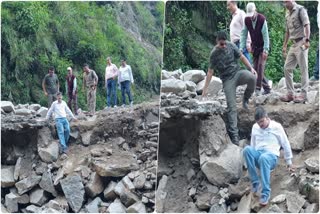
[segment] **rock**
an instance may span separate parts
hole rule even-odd
[[[104,188],[103,183],[100,176],[95,172],[94,171],[91,175],[89,180],[85,187],[85,190],[88,195],[92,198],[93,198],[102,192],[103,192]]]
[[[195,83],[191,81],[185,81],[186,85],[186,90],[187,90],[191,92],[196,92],[197,87],[196,83]]]
[[[26,192],[30,190],[40,182],[41,178],[41,176],[38,176],[34,174],[32,174],[32,175],[16,183],[15,185],[17,189],[19,194],[21,195]]]
[[[209,213],[227,213],[227,207],[225,203],[221,204],[213,204],[210,208]]]
[[[313,203],[311,204],[310,204],[306,207],[305,212],[306,213],[317,213],[319,210],[319,205],[317,203]]]
[[[308,201],[312,203],[318,203],[319,201],[319,177],[318,177],[315,179],[303,177],[300,177],[300,180],[298,185],[299,189],[299,192],[307,197]]]
[[[68,202],[66,198],[62,196],[59,196],[55,198],[55,200],[59,205],[60,207],[68,212],[69,211],[69,207]]]
[[[85,192],[84,187],[82,183],[81,178],[78,174],[72,174],[74,175],[70,175],[60,181],[61,186],[65,196],[72,210],[76,212],[79,212],[81,208],[84,201],[84,196]]]
[[[265,104],[267,99],[267,95],[260,95],[262,96],[257,96],[255,99],[255,104],[258,105],[264,105]]]
[[[206,75],[206,73],[202,70],[190,70],[186,72],[181,75],[181,79],[184,81],[191,81],[197,84],[198,83],[204,79]]]
[[[286,199],[286,195],[285,194],[281,194],[279,195],[278,195],[271,200],[272,203],[278,204],[284,202]]]
[[[319,160],[317,160],[314,158],[310,158],[308,159],[304,162],[308,170],[313,173],[319,173]]]
[[[178,94],[185,91],[187,88],[186,84],[185,82],[181,80],[172,79],[168,79],[166,80],[162,80],[161,83],[161,92],[163,93],[167,93],[171,92],[175,94]]]
[[[104,193],[104,198],[107,200],[114,200],[116,197],[116,193],[114,192],[115,188],[117,185],[117,183],[113,181],[110,181],[106,189],[105,188],[103,195]]]
[[[146,177],[144,173],[142,173],[134,179],[133,183],[136,189],[141,189],[143,188],[146,181]]]
[[[251,193],[247,195],[245,195],[243,196],[240,201],[238,205],[238,207],[237,212],[240,213],[250,213],[251,209],[251,203],[252,197],[252,193]]]
[[[94,131],[87,131],[83,133],[81,133],[81,137],[83,145],[87,146],[90,145],[92,133]]]
[[[241,199],[243,195],[250,193],[251,182],[249,177],[242,177],[238,182],[236,185],[232,184],[229,185],[228,190],[229,194],[229,198],[233,200],[239,200]]]
[[[34,111],[38,111],[41,107],[41,105],[39,104],[31,104],[30,106],[29,104],[29,109]]]
[[[188,196],[193,197],[195,196],[197,189],[194,187],[192,187],[189,191]]]
[[[267,102],[272,105],[276,105],[280,100],[280,96],[278,94],[274,93],[273,93],[269,95],[267,99]]]
[[[14,186],[15,185],[15,181],[14,176],[15,166],[9,166],[1,165],[1,186],[2,188]]]
[[[59,203],[58,201],[54,200],[50,200],[45,206],[45,207],[51,209],[49,208],[56,210],[60,213],[66,213],[66,210],[64,209],[63,208]]]
[[[38,150],[39,155],[42,161],[46,162],[47,163],[55,162],[58,158],[59,154],[59,142],[57,141],[53,141],[47,146],[49,147],[43,148],[39,147]]]
[[[241,175],[242,166],[240,161],[242,158],[241,154],[241,150],[238,146],[228,143],[225,149],[217,156],[208,156],[204,153],[200,153],[200,161],[201,169],[211,183],[218,186],[223,186],[232,181],[238,180]]]
[[[210,201],[212,197],[212,194],[210,193],[203,193],[205,194],[198,195],[196,203],[196,206],[201,210],[205,210],[210,208]]]
[[[54,185],[58,185],[58,184],[63,177],[64,175],[64,169],[63,168],[59,168],[59,169],[56,176],[54,180]]]
[[[263,208],[258,212],[261,213],[283,213],[281,209],[275,204],[271,205],[269,208],[268,206],[264,208]]]
[[[16,199],[17,197],[14,193],[10,193],[5,196],[5,204],[7,211],[12,213],[13,212],[18,212],[18,203]]]
[[[319,92],[317,91],[309,91],[307,94],[307,98],[308,102],[312,104],[319,103]]]
[[[304,145],[305,149],[318,149],[319,145],[319,117],[320,116],[316,115],[311,120],[309,124],[307,124],[307,128],[304,134]]]
[[[122,180],[118,182],[114,189],[114,192],[119,196],[123,195],[125,191],[125,187],[122,181]]]
[[[32,204],[41,206],[48,201],[48,197],[44,190],[39,188],[38,188],[31,191],[30,196],[30,203]]]
[[[291,145],[292,150],[295,151],[299,151],[304,150],[305,147],[304,142],[304,134],[307,128],[307,127],[306,123],[299,122],[297,125],[287,128],[286,131],[288,134],[288,139]]]
[[[147,213],[145,205],[141,202],[136,202],[136,203],[127,208],[126,212],[129,213]]]
[[[56,197],[58,195],[53,184],[53,181],[51,172],[45,171],[42,175],[41,182],[40,180],[39,186],[44,190],[50,193],[54,196]]]
[[[187,173],[187,179],[189,183],[196,175],[194,170],[193,169],[189,169],[189,171]]]
[[[150,190],[153,189],[153,185],[150,181],[146,181],[144,185],[144,187],[146,190]]]
[[[36,113],[36,115],[38,115],[43,118],[45,118],[47,114],[48,110],[49,109],[45,107],[41,107]]]
[[[208,96],[211,97],[218,94],[218,93],[222,88],[222,82],[220,78],[213,76],[212,77],[210,84],[209,82],[208,91]],[[206,79],[203,80],[197,84],[197,92],[200,93],[201,91],[201,94],[204,87]]]
[[[28,109],[19,109],[15,110],[15,112],[16,115],[28,116],[32,114],[32,111]]]
[[[120,199],[123,204],[127,207],[128,207],[135,203],[139,201],[139,200],[138,196],[128,190],[129,189],[124,188],[124,190],[120,196]]]
[[[109,206],[107,211],[110,213],[124,213],[126,212],[126,208],[125,207],[121,202],[119,199],[116,199],[113,203],[109,204],[111,205]]]
[[[286,88],[286,82],[284,77],[282,77],[278,83],[278,89],[282,88]]]
[[[299,213],[299,212],[304,204],[305,203],[305,199],[303,198],[298,194],[293,192],[290,192],[286,194],[286,196],[287,210],[292,213]]]
[[[19,157],[17,160],[16,165],[15,163],[14,174],[14,180],[17,181],[19,180],[19,178],[21,167],[21,159],[23,158]]]
[[[131,191],[135,189],[135,187],[133,183],[131,181],[128,176],[124,176],[126,177],[123,177],[122,181],[125,187]]]
[[[89,213],[99,213],[99,209],[100,203],[103,201],[98,197],[97,196],[94,200],[87,205],[86,204],[85,210]]]
[[[49,128],[48,127],[44,127],[40,129],[38,133],[38,137],[37,139],[38,145],[38,149],[39,147],[41,148],[45,148],[49,146],[52,142],[53,140],[51,132]]]
[[[11,103],[13,102],[7,101],[1,101],[1,109],[5,111],[7,113],[13,112],[15,109],[13,104]]]
[[[40,207],[34,205],[30,205],[26,207],[26,211],[29,213],[39,213],[40,211]]]
[[[132,154],[125,152],[121,153],[112,155],[112,158],[107,159],[109,158],[104,157],[100,159],[96,160],[93,161],[93,167],[96,172],[101,176],[106,177],[120,177],[124,176],[130,172],[131,171],[139,169],[139,167],[137,161],[132,155]]]
[[[162,70],[162,78],[161,78],[162,80],[169,79],[180,79],[181,74],[182,76],[182,71],[183,70],[179,69],[171,72],[165,71],[167,70]]]

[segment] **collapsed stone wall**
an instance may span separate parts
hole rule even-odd
[[[67,157],[59,154],[59,142],[57,138],[54,122],[46,123],[41,114],[37,114],[37,111],[29,111],[32,105],[24,105],[16,106],[10,105],[13,111],[9,111],[8,103],[2,103],[1,126],[1,204],[2,212],[87,212],[91,213],[106,212],[154,212],[157,157],[159,113],[157,104],[153,103],[137,105],[133,108],[122,108],[100,111],[91,119],[81,114],[78,118],[79,122],[70,122],[71,132]],[[27,114],[23,115],[16,114],[20,106]]]
[[[226,128],[226,104],[225,97],[221,88],[216,89],[215,85],[219,87],[219,80],[211,85],[211,94],[206,101],[201,101],[201,86],[196,82],[200,88],[188,88],[186,79],[177,71],[171,72],[163,71],[163,78],[166,84],[161,96],[158,174],[158,182],[156,198],[157,212],[215,212],[219,213],[232,212],[307,212],[311,213],[319,211],[319,106],[318,101],[319,93],[317,84],[310,85],[309,102],[305,104],[283,103],[279,102],[279,95],[286,91],[282,85],[274,86],[272,94],[264,96],[253,96],[250,102],[249,111],[240,108],[244,87],[237,87],[238,119],[238,125],[241,138],[240,146],[233,145],[228,136]],[[250,193],[250,179],[242,155],[243,146],[250,144],[251,130],[254,120],[254,105],[263,105],[269,113],[269,117],[281,123],[286,131],[293,150],[293,163],[296,168],[295,173],[288,173],[282,153],[277,167],[271,174],[271,199],[269,205],[265,207],[259,206],[258,199]],[[187,71],[190,81],[198,81],[205,78],[201,71]],[[177,147],[162,149],[162,146],[179,144],[178,150]],[[183,138],[179,133],[184,133]]]

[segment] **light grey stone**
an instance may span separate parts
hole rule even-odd
[[[286,195],[285,194],[281,194],[279,195],[278,195],[271,200],[272,203],[278,204],[284,202],[286,199]]]
[[[185,81],[186,85],[186,90],[187,90],[191,92],[196,92],[197,87],[196,83],[195,83],[191,81]]]
[[[308,170],[313,173],[319,173],[319,160],[318,160],[315,158],[309,158],[304,162]]]
[[[111,203],[107,210],[110,213],[126,213],[126,208],[121,202],[119,199],[117,199],[112,203]]]
[[[211,97],[217,95],[218,95],[218,93],[222,88],[222,82],[220,78],[213,76],[210,82],[207,91],[208,89],[208,96]],[[205,84],[206,78],[205,79],[198,83],[197,86],[197,92],[199,92],[203,90]]]
[[[2,109],[7,113],[13,112],[15,109],[13,104],[11,103],[13,102],[7,101],[1,101],[1,109]]]
[[[5,205],[8,212],[18,212],[18,203],[16,199],[17,199],[17,195],[13,193],[10,193],[5,196]]]
[[[47,114],[48,110],[49,109],[45,107],[41,107],[36,113],[36,115],[38,115],[43,118],[45,118]]]
[[[195,172],[192,168],[188,170],[187,174],[187,178],[188,182],[192,182],[190,181],[196,176]]]
[[[221,204],[213,204],[210,208],[209,213],[227,213],[227,207],[225,203]]]
[[[89,180],[85,187],[85,190],[88,195],[92,198],[93,198],[102,192],[103,192],[104,188],[102,180],[100,176],[95,172],[94,171],[91,175]]]
[[[14,186],[15,184],[14,174],[15,166],[9,166],[1,165],[1,186],[2,188]]]
[[[247,195],[245,195],[243,196],[240,201],[238,205],[238,207],[237,212],[240,213],[250,213],[251,209],[251,203],[252,197],[252,193],[251,193]]]
[[[53,141],[46,147],[39,147],[38,150],[39,155],[42,161],[46,162],[47,163],[55,162],[58,158],[59,154],[59,145],[58,141]]]
[[[135,187],[131,180],[130,180],[128,176],[124,176],[126,177],[123,177],[122,181],[125,187],[131,191],[135,189]]]
[[[210,203],[212,196],[212,194],[210,193],[204,193],[202,194],[197,196],[196,206],[201,210],[205,210],[210,208]]]
[[[17,161],[15,165],[14,172],[14,180],[17,181],[19,180],[20,173],[21,167],[22,166],[21,163],[22,158],[20,156],[17,160]]]
[[[104,198],[107,200],[113,200],[117,197],[115,192],[115,188],[117,185],[117,183],[113,181],[110,181],[106,189],[105,188],[103,195],[104,193]]]
[[[24,193],[29,191],[30,190],[40,182],[41,178],[41,176],[39,176],[32,174],[26,178],[16,183],[15,185],[17,189],[19,194],[22,195]]]
[[[181,79],[184,81],[191,81],[197,84],[198,83],[204,79],[206,75],[206,73],[202,70],[189,70],[187,71],[181,75]]]
[[[126,212],[129,213],[147,213],[145,204],[144,204],[141,202],[136,202],[136,203],[127,208]]]
[[[135,178],[133,183],[136,189],[141,189],[143,188],[146,181],[146,177],[144,173],[141,173],[140,175]]]
[[[303,198],[298,194],[293,192],[290,192],[286,194],[286,198],[287,208],[289,212],[294,213],[299,213],[301,209],[305,202],[305,199]]]
[[[44,190],[39,188],[32,190],[30,194],[30,203],[36,205],[41,206],[48,201],[48,197]]]
[[[162,80],[161,83],[161,92],[163,93],[167,93],[171,92],[175,94],[178,94],[185,91],[187,88],[186,84],[185,82],[181,80],[172,79],[168,79],[166,80]]]
[[[29,213],[39,213],[40,211],[40,207],[36,206],[32,204],[33,205],[30,205],[26,207],[26,211]]]
[[[94,200],[87,205],[86,204],[85,210],[89,213],[99,213],[99,209],[100,203],[103,201],[98,197],[97,196]]]
[[[57,196],[58,195],[53,184],[53,180],[51,172],[45,171],[42,175],[41,182],[40,180],[39,186],[44,190],[50,193],[54,196]]]
[[[17,109],[16,111],[15,109],[15,114],[18,115],[27,116],[32,115],[32,111],[28,109]]]
[[[41,105],[39,104],[31,104],[30,106],[29,104],[29,109],[34,111],[38,111],[41,107]]]

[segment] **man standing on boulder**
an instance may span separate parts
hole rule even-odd
[[[68,74],[66,77],[66,90],[68,97],[68,106],[71,110],[73,107],[73,112],[76,116],[77,114],[77,108],[78,110],[77,101],[77,79],[73,73],[72,68],[70,67],[67,68]]]
[[[76,121],[77,121],[73,114],[67,105],[65,101],[62,100],[62,95],[59,91],[57,94],[57,101],[54,101],[51,106],[47,113],[46,119],[48,121],[51,116],[53,112],[54,113],[55,121],[59,139],[61,147],[61,152],[66,154],[67,152],[67,144],[69,139],[70,131],[70,126],[66,116],[69,115]]]
[[[255,195],[259,192],[260,183],[256,169],[256,166],[260,171],[261,181],[261,185],[262,189],[260,199],[260,204],[264,206],[267,205],[270,198],[270,194],[271,190],[270,185],[270,172],[276,167],[280,153],[280,148],[282,147],[284,151],[284,157],[288,167],[289,171],[295,171],[292,167],[292,154],[291,147],[282,125],[274,121],[269,118],[266,111],[262,107],[258,107],[255,112],[255,120],[256,122],[253,126],[251,136],[251,145],[244,148],[243,153],[246,162],[252,185],[252,191]]]
[[[272,88],[268,85],[268,81],[264,74],[265,70],[265,66],[268,55],[269,47],[269,37],[267,23],[266,18],[261,14],[256,12],[256,8],[255,4],[251,2],[247,4],[247,16],[245,19],[245,26],[242,31],[241,35],[240,44],[240,50],[243,52],[245,49],[247,39],[248,31],[250,34],[252,42],[251,45],[251,49],[253,56],[254,69],[257,71],[256,94],[259,95],[261,94],[261,89],[263,86],[264,92],[262,93],[266,94],[270,93],[271,89]]]
[[[86,86],[87,90],[87,106],[88,104],[89,115],[92,116],[95,114],[96,102],[96,90],[98,82],[98,77],[95,71],[91,69],[90,69],[88,64],[84,64],[83,69],[84,73],[85,71],[83,78],[83,90]]]
[[[286,59],[284,67],[284,72],[286,83],[287,90],[287,94],[279,98],[282,100],[280,101],[287,102],[293,101],[297,103],[304,103],[307,99],[307,92],[309,83],[308,64],[308,52],[310,45],[310,24],[308,15],[306,10],[303,6],[299,5],[292,0],[287,0],[289,1],[284,1],[284,4],[287,9],[286,18],[286,30],[284,42],[283,47],[283,54]],[[302,93],[298,96],[294,96],[293,75],[293,71],[296,67],[298,63],[301,73]],[[287,45],[289,38],[293,43],[287,54]]]
[[[59,81],[57,76],[54,72],[54,67],[50,67],[48,73],[44,78],[42,82],[42,87],[45,94],[48,98],[48,107],[49,109],[53,101],[55,101],[57,98],[57,94],[59,91]]]
[[[228,117],[228,122],[227,129],[232,142],[236,145],[239,145],[239,137],[237,123],[236,89],[237,86],[242,85],[247,85],[243,98],[243,108],[248,109],[248,105],[249,99],[254,91],[256,82],[256,72],[244,55],[240,52],[236,45],[228,41],[226,32],[222,31],[217,33],[216,40],[217,44],[211,52],[210,57],[209,67],[205,84],[203,91],[202,96],[206,96],[208,87],[213,75],[214,70],[218,71],[220,78],[222,81],[227,103]],[[241,70],[238,60],[239,58],[251,72],[245,70]]]

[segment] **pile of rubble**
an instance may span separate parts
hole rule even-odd
[[[1,101],[2,117],[1,127],[1,208],[2,212],[26,212],[30,213],[67,212],[86,212],[90,213],[111,212],[133,212],[140,213],[153,212],[155,208],[155,195],[158,139],[159,109],[158,103],[141,104],[131,108],[121,108],[98,111],[94,117],[87,117],[79,114],[78,122],[70,122],[71,132],[67,155],[59,155],[59,144],[54,123],[45,121],[43,117],[47,114],[41,112],[42,107],[36,104],[15,106],[6,101]]]
[[[169,89],[177,83],[161,91],[158,167],[158,182],[156,198],[156,211],[161,212],[212,212],[216,213],[235,212],[296,212],[304,212],[313,213],[319,211],[319,115],[318,102],[319,98],[318,83],[314,83],[309,87],[308,104],[282,103],[279,99],[279,95],[286,92],[285,87],[281,85],[282,80],[278,85],[274,86],[271,94],[264,96],[254,96],[250,100],[249,111],[241,109],[241,100],[245,87],[237,87],[238,119],[239,133],[242,139],[239,146],[233,145],[228,136],[226,128],[226,103],[224,94],[221,86],[214,90],[204,102],[201,97],[201,87],[193,91],[187,89],[183,90]],[[289,173],[282,154],[276,169],[271,173],[271,201],[266,207],[259,206],[259,199],[250,193],[250,180],[242,156],[242,148],[250,143],[251,128],[254,123],[254,106],[258,104],[263,105],[269,113],[269,117],[281,123],[287,134],[293,150],[293,163],[296,168],[294,173]],[[163,71],[163,77],[168,79],[162,81],[184,82],[182,75],[177,76],[178,71],[172,72]],[[189,71],[190,79],[197,79],[192,77],[193,71]],[[219,85],[218,80],[212,87]],[[198,76],[198,71],[193,73]],[[300,84],[295,84],[298,88]],[[301,89],[297,88],[297,92]]]

